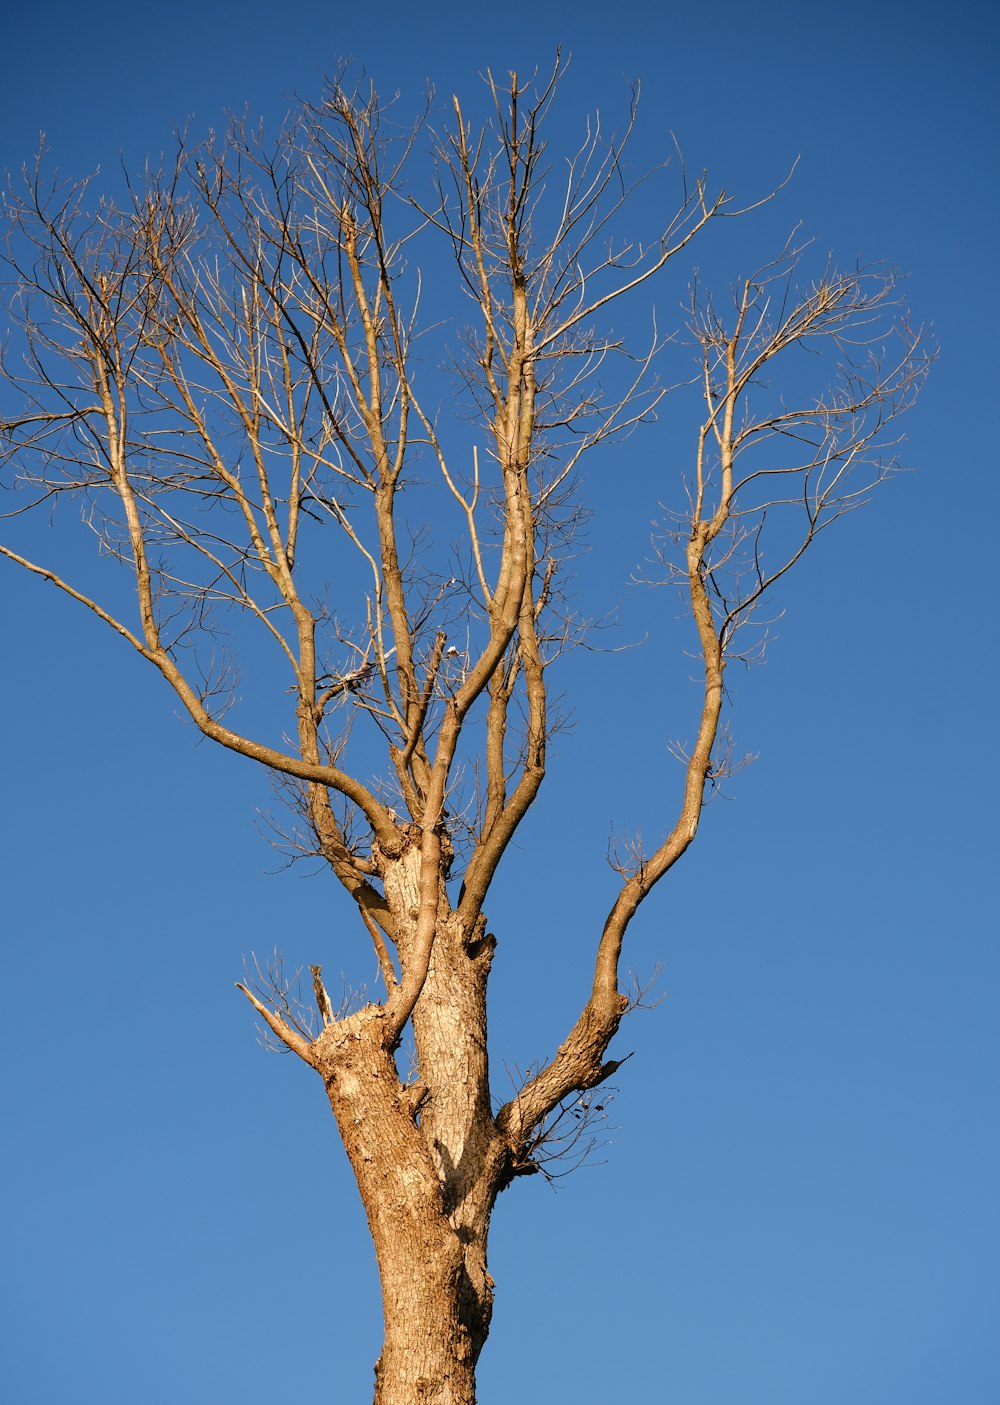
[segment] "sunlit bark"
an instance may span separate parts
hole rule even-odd
[[[725,194],[680,176],[679,203],[652,238],[619,240],[632,191],[623,177],[636,109],[620,138],[590,127],[557,192],[541,138],[560,68],[543,84],[491,85],[493,117],[476,129],[454,99],[451,128],[434,140],[436,178],[419,185],[425,126],[390,131],[375,93],[336,82],[273,144],[242,122],[147,178],[125,204],[89,203],[89,185],[48,185],[40,163],[9,197],[9,264],[22,339],[7,353],[6,378],[23,392],[23,410],[0,423],[4,469],[19,490],[10,519],[75,498],[103,548],[130,571],[136,599],[131,616],[10,542],[0,552],[91,611],[160,672],[203,735],[284,777],[318,854],[356,907],[358,932],[374,949],[385,993],[339,1014],[313,966],[314,1015],[295,1004],[273,971],[241,986],[272,1034],[321,1076],[368,1215],[382,1280],[386,1341],[375,1373],[378,1405],[470,1404],[494,1301],[486,1254],[493,1204],[512,1179],[544,1169],[568,1106],[586,1123],[590,1092],[620,1066],[608,1049],[630,1002],[619,977],[622,948],[635,912],[697,837],[706,795],[731,766],[720,736],[727,663],[754,655],[753,612],[828,525],[859,504],[895,466],[891,424],[915,396],[931,358],[897,315],[893,274],[877,266],[800,281],[806,251],[789,244],[774,262],[738,284],[723,309],[696,289],[691,322],[705,407],[690,442],[686,508],[665,524],[658,544],[665,570],[685,590],[703,682],[680,787],[663,786],[663,842],[613,861],[621,883],[601,928],[574,935],[565,959],[591,967],[589,997],[554,1052],[502,1107],[492,1094],[487,1054],[487,986],[495,943],[484,912],[495,874],[543,784],[553,721],[548,672],[579,635],[564,605],[578,466],[593,447],[636,429],[664,397],[653,378],[659,341],[630,357],[607,328],[611,310],[649,285],[712,220],[739,213]],[[457,370],[479,427],[471,465],[457,463],[425,392],[415,341],[436,318],[421,307],[420,250],[439,244],[477,318]],[[279,672],[285,742],[277,745],[225,720],[236,690],[221,621],[255,630]],[[802,402],[773,392],[791,355],[805,348],[825,377]],[[454,513],[433,554],[411,538],[421,491]],[[378,780],[352,762],[352,728],[376,733],[386,762]],[[323,599],[334,566],[350,584],[347,598]],[[413,1040],[413,1071],[400,1073],[400,1041]]]

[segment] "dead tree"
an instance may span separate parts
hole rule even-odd
[[[272,143],[243,121],[144,176],[122,201],[92,200],[90,185],[49,182],[41,161],[7,191],[8,263],[18,288],[4,374],[24,400],[0,427],[9,495],[7,559],[48,580],[102,620],[164,677],[202,734],[281,776],[308,823],[312,845],[345,889],[377,957],[384,993],[336,1013],[315,965],[316,1024],[304,1020],[276,982],[240,986],[274,1036],[321,1076],[366,1209],[381,1272],[385,1334],[374,1390],[378,1405],[469,1405],[494,1303],[486,1240],[497,1195],[544,1160],[545,1137],[570,1106],[583,1115],[617,1064],[608,1051],[629,1003],[618,974],[623,943],[635,911],[696,838],[706,793],[728,767],[720,732],[727,662],[754,652],[750,627],[760,602],[820,534],[893,470],[893,422],[919,389],[930,355],[899,315],[894,277],[884,268],[827,269],[803,284],[802,251],[793,243],[719,302],[695,292],[691,322],[704,405],[686,460],[687,507],[668,524],[659,552],[688,599],[703,675],[695,738],[662,843],[616,861],[621,887],[590,949],[592,987],[576,1021],[506,1103],[494,1101],[486,1059],[487,983],[495,943],[484,909],[506,849],[541,790],[551,729],[548,671],[577,636],[563,598],[583,458],[601,442],[634,430],[660,403],[653,372],[659,341],[630,354],[610,329],[614,307],[646,289],[709,224],[738,212],[726,194],[678,175],[678,203],[650,243],[619,237],[632,192],[624,173],[635,107],[619,137],[593,126],[564,166],[545,167],[544,127],[559,69],[546,84],[491,86],[492,116],[476,129],[455,100],[439,135],[427,115],[401,136],[372,92],[336,81]],[[103,554],[124,566],[135,592],[123,606],[120,580],[103,596],[18,549],[18,520],[68,498],[78,502]],[[444,252],[472,320],[454,364],[474,425],[472,446],[435,410],[433,365],[414,347],[443,318],[422,306],[419,268]],[[259,697],[286,714],[284,743],[254,737],[234,720],[236,654]],[[801,366],[782,387],[784,368],[805,350],[820,381],[800,399]],[[450,519],[441,540],[413,541],[414,515]],[[399,1071],[402,1039],[412,1041],[412,1074]]]

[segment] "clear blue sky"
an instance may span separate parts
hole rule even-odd
[[[621,114],[631,79],[643,80],[642,149],[652,160],[674,130],[690,162],[747,197],[773,185],[800,154],[799,172],[764,231],[798,221],[841,258],[887,257],[907,271],[916,318],[934,322],[943,356],[907,429],[914,466],[817,553],[789,593],[768,665],[738,683],[733,721],[739,745],[761,757],[708,812],[698,846],[634,924],[629,960],[643,973],[662,962],[660,1008],[632,1017],[617,1045],[636,1054],[621,1072],[607,1158],[550,1190],[537,1178],[516,1184],[498,1204],[491,1247],[498,1306],[481,1373],[481,1403],[638,1399],[697,1405],[994,1405],[1000,1398],[1000,1060],[995,875],[995,455],[987,442],[995,391],[998,19],[982,4],[639,4],[361,5],[243,3],[69,6],[61,1],[5,18],[0,160],[10,168],[31,157],[43,128],[59,168],[73,175],[158,153],[190,113],[197,134],[246,104],[273,120],[346,55],[415,107],[427,79],[444,95],[476,93],[480,70],[548,66],[558,44],[574,55],[551,140],[572,142],[590,105]],[[245,951],[282,946],[291,964],[320,960],[332,977],[353,948],[330,882],[281,872],[253,826],[270,788],[249,764],[199,745],[155,676],[52,591],[5,568],[0,575],[3,763],[3,1253],[0,1259],[5,1395],[15,1405],[256,1405],[279,1398],[367,1401],[381,1331],[376,1276],[364,1218],[317,1079],[256,1046],[252,1014],[234,987]],[[604,857],[610,823],[659,831],[678,779],[664,742],[690,725],[671,602],[661,593],[651,645],[624,655],[578,655],[565,672],[578,726],[559,741],[541,807],[488,910],[497,937],[495,1059],[524,1064],[551,1051],[584,987],[587,954],[611,893]],[[646,517],[687,448],[667,417],[647,441],[633,440],[626,478],[595,468],[588,597],[614,603],[646,546]],[[681,276],[656,297],[664,321],[685,295]],[[728,268],[745,272],[737,230],[729,230]],[[652,607],[626,602],[626,623]]]

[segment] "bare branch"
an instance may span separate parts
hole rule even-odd
[[[242,982],[236,982],[236,988],[241,990],[275,1035],[286,1047],[312,1066],[315,1062],[309,1042],[293,1029],[274,1012],[265,1005]]]
[[[414,1360],[429,1380],[468,1372],[455,1401],[474,1399],[471,1375],[493,1304],[485,1243],[496,1194],[514,1178],[585,1156],[609,1098],[595,1093],[623,1063],[607,1055],[622,1018],[644,998],[620,979],[623,947],[634,914],[698,836],[705,803],[739,767],[726,715],[726,668],[761,657],[776,591],[827,527],[854,511],[897,468],[898,417],[912,405],[935,353],[899,304],[899,278],[885,267],[820,265],[796,230],[774,258],[719,297],[694,286],[689,329],[695,375],[672,387],[657,378],[668,343],[653,314],[638,347],[615,325],[629,300],[662,285],[708,226],[773,199],[742,204],[671,156],[649,171],[633,169],[637,90],[618,132],[594,115],[564,163],[549,157],[546,126],[565,65],[559,55],[548,74],[487,79],[487,119],[476,125],[456,96],[439,132],[389,112],[370,85],[341,72],[274,137],[242,118],[132,183],[123,202],[94,198],[91,182],[53,183],[39,160],[5,198],[11,342],[2,355],[10,413],[0,421],[0,466],[9,495],[0,554],[86,608],[159,672],[203,736],[270,769],[294,818],[277,847],[326,866],[350,901],[351,929],[375,952],[385,999],[346,998],[335,1011],[318,963],[311,964],[313,1010],[276,961],[238,985],[278,1041],[320,1072],[364,1199],[385,1280],[387,1347],[378,1370],[385,1400],[415,1398]],[[611,840],[616,893],[588,948],[589,994],[567,1034],[495,1113],[487,1061],[486,992],[495,942],[484,914],[497,873],[541,791],[562,715],[549,690],[564,654],[587,637],[571,589],[587,509],[580,478],[593,450],[623,441],[655,418],[670,395],[679,444],[686,395],[693,402],[680,500],[667,488],[655,578],[681,587],[697,662],[697,699],[673,749],[684,770],[667,778],[657,837]],[[68,505],[92,535],[98,559],[74,577],[35,563],[30,524],[55,524],[46,558],[59,550]],[[421,1353],[440,1336],[438,1321],[408,1321],[414,1267],[443,1274],[427,1302],[449,1304],[449,1350],[428,1365]],[[640,228],[638,190],[656,191],[657,222]],[[420,265],[433,270],[434,320],[428,320]]]

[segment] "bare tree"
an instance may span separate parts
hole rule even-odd
[[[894,278],[885,268],[827,269],[807,284],[796,242],[718,301],[695,290],[690,323],[704,405],[686,459],[686,507],[665,524],[658,555],[686,593],[704,677],[694,739],[661,843],[614,858],[621,885],[590,951],[592,986],[575,1023],[502,1104],[492,1094],[487,1059],[487,986],[494,944],[483,909],[506,850],[542,786],[550,735],[549,668],[580,636],[563,588],[580,513],[577,472],[584,454],[649,419],[663,395],[652,375],[660,337],[635,355],[609,329],[615,305],[647,287],[708,224],[738,213],[725,193],[678,173],[676,206],[650,243],[619,237],[633,191],[625,172],[635,105],[621,135],[607,137],[596,121],[564,164],[548,168],[543,133],[560,68],[544,83],[490,85],[491,117],[475,129],[456,101],[440,134],[428,114],[405,130],[370,90],[336,81],[273,142],[243,120],[142,178],[123,201],[91,200],[90,186],[47,180],[41,161],[8,191],[6,205],[17,333],[4,368],[24,407],[0,424],[15,536],[18,517],[76,499],[102,553],[125,566],[135,594],[75,583],[7,543],[0,551],[97,615],[163,675],[201,733],[279,776],[308,833],[293,842],[325,860],[353,903],[385,989],[334,1010],[318,965],[312,966],[313,1016],[272,968],[240,986],[274,1037],[321,1076],[368,1215],[381,1275],[386,1333],[374,1389],[378,1405],[474,1401],[476,1362],[489,1332],[493,1298],[486,1243],[495,1200],[514,1179],[548,1166],[553,1148],[579,1154],[603,1084],[620,1064],[607,1051],[631,1002],[619,978],[623,942],[635,911],[695,839],[706,795],[730,767],[722,719],[727,662],[759,649],[758,606],[825,528],[855,506],[894,468],[893,421],[919,391],[930,353],[899,315]],[[423,315],[420,268],[443,254],[472,315],[454,366],[468,425],[441,418],[431,400],[436,376],[418,341],[443,318]],[[250,736],[229,709],[248,686],[271,709],[285,708],[285,738]],[[804,370],[820,381],[799,399]]]

